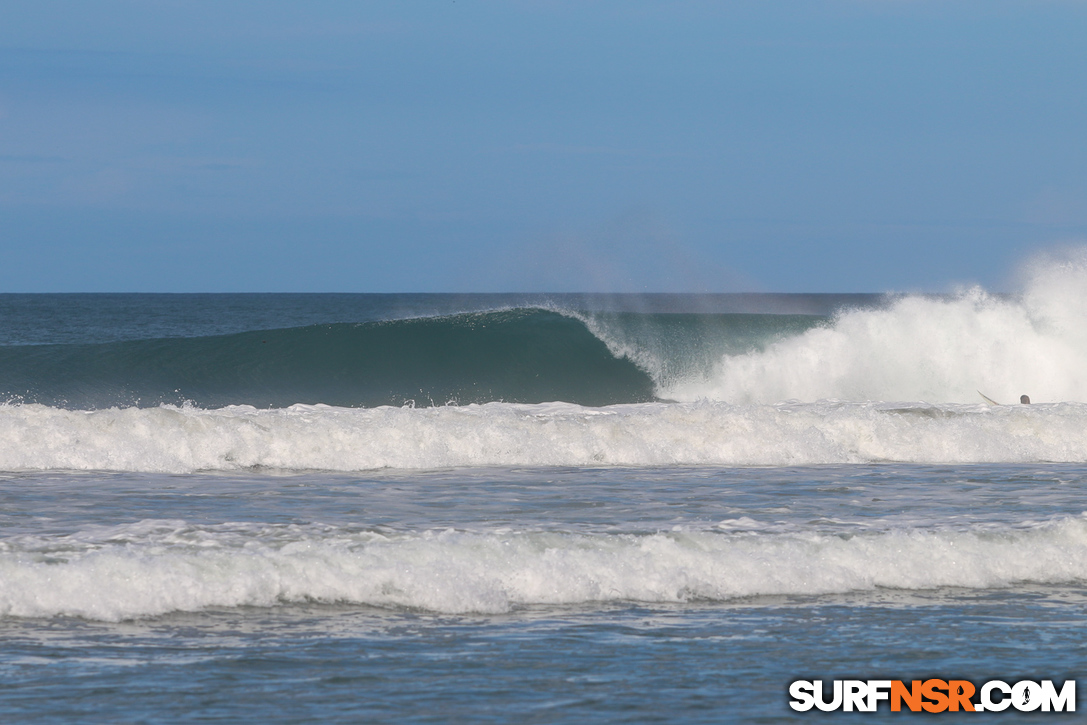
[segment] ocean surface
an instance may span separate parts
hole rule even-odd
[[[1087,273],[1080,265],[1039,267],[1020,293],[928,295],[0,295],[0,722],[760,722],[818,717],[788,708],[793,679],[1042,679],[1087,681]],[[986,717],[1009,722],[1070,716],[1012,711]]]

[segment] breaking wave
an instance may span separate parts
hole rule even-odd
[[[559,466],[802,465],[896,461],[924,463],[1087,461],[1087,405],[1074,403],[1024,406],[946,405],[824,402],[812,404],[740,405],[704,401],[695,403],[652,403],[594,408],[562,403],[531,405],[501,403],[424,408],[340,408],[300,405],[274,410],[235,406],[212,410],[171,406],[75,411],[36,405],[0,406],[0,471],[49,469],[184,472],[257,468],[345,471],[387,468],[430,469],[456,466]]]
[[[892,400],[966,403],[980,400],[978,390],[1003,403],[1017,402],[1023,393],[1036,402],[1087,401],[1087,250],[1074,250],[1062,256],[1038,258],[1029,269],[1024,293],[1016,296],[990,294],[977,287],[951,296],[905,296],[880,309],[858,309],[839,312],[830,324],[819,325],[761,349],[720,356],[711,373],[662,386],[661,396],[679,400],[711,399],[742,403],[771,403],[787,400]]]
[[[215,607],[268,606],[300,602],[346,603],[443,612],[506,612],[525,605],[580,605],[635,601],[653,603],[730,600],[761,595],[810,595],[891,589],[920,590],[947,587],[986,589],[1021,583],[1080,583],[1087,580],[1087,519],[1062,518],[1028,527],[978,527],[970,529],[906,529],[856,534],[681,531],[640,534],[581,534],[556,532],[372,531],[317,525],[226,524],[210,526],[177,521],[146,521],[114,527],[97,527],[66,536],[22,536],[0,540],[0,616],[39,617],[67,615],[110,621]]]
[[[118,341],[90,344],[0,346],[0,381],[11,400],[71,408],[95,409],[119,405],[155,406],[164,403],[190,403],[207,408],[244,404],[260,407],[282,407],[301,402],[360,407],[412,404],[422,406],[502,401],[527,403],[560,400],[592,406],[653,400],[654,382],[630,360],[616,356],[578,320],[544,309],[521,309],[375,322],[332,324],[201,337]]]

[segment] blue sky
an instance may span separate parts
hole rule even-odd
[[[1015,264],[1036,250],[1087,238],[1087,3],[1068,1],[617,2],[349,1],[263,2],[7,0],[0,31],[0,291],[830,291],[945,290],[966,282],[1006,289]]]

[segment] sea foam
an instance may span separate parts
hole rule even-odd
[[[178,521],[152,521],[84,531],[68,536],[24,536],[0,540],[0,616],[39,617],[70,615],[102,620],[115,620],[216,607],[261,606],[303,602],[345,603],[446,612],[502,613],[524,605],[589,605],[613,602],[665,603],[730,600],[761,595],[811,595],[893,589],[920,590],[944,587],[991,588],[1020,583],[1080,583],[1087,579],[1087,518],[1061,518],[1027,527],[979,527],[971,529],[907,529],[844,535],[811,533],[771,534],[752,532],[673,531],[638,535],[541,532],[477,532],[465,531],[379,532],[324,526],[230,524],[204,526]]]
[[[1025,292],[1015,297],[992,295],[977,287],[949,297],[904,296],[883,309],[845,310],[830,323],[743,354],[723,355],[711,374],[673,382],[661,381],[660,395],[677,400],[713,399],[739,403],[771,403],[787,400],[900,400],[962,403],[980,400],[978,390],[1003,403],[1017,402],[1023,393],[1036,402],[1087,401],[1087,250],[1077,249],[1060,256],[1039,257],[1028,268]]]
[[[238,406],[210,410],[171,406],[75,411],[32,404],[0,406],[0,470],[106,470],[177,473],[254,468],[345,471],[387,468],[426,469],[461,466],[581,466],[798,465],[895,461],[925,463],[1087,461],[1087,404],[1011,406],[821,402],[812,404],[740,405],[703,401],[692,403],[653,403],[592,408],[569,404],[520,405],[503,403],[425,408],[341,408],[301,405],[275,410]]]

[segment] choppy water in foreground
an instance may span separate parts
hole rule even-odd
[[[5,722],[97,722],[251,718],[260,721],[395,719],[399,721],[775,721],[789,715],[787,682],[800,677],[1028,679],[1076,677],[1087,655],[1081,635],[1087,608],[1087,466],[1002,465],[879,465],[730,469],[477,469],[359,474],[241,474],[23,473],[3,477],[0,556],[1,719]]]

